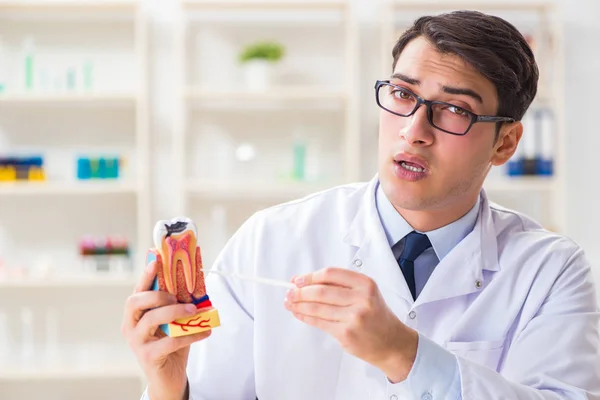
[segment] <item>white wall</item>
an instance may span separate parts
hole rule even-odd
[[[597,175],[600,170],[596,162],[596,152],[600,145],[600,121],[595,118],[598,114],[600,85],[600,4],[597,0],[556,0],[563,12],[566,56],[566,120],[568,141],[566,155],[569,162],[567,170],[568,192],[566,197],[568,221],[567,234],[580,243],[588,253],[600,282],[600,234],[597,228],[600,224],[600,214],[595,207],[600,196],[600,179]],[[146,0],[152,17],[152,32],[151,37],[153,48],[151,61],[152,131],[156,164],[153,176],[155,201],[153,214],[155,218],[171,217],[172,195],[163,191],[168,186],[168,176],[161,174],[161,169],[171,164],[171,131],[174,108],[174,45],[173,25],[177,7],[176,2],[160,0]],[[357,85],[360,91],[361,129],[367,161],[363,179],[371,177],[376,155],[376,128],[374,124],[374,114],[372,87],[374,80],[380,78],[379,32],[378,21],[379,6],[383,0],[352,0],[360,26],[360,73]],[[443,3],[453,3],[447,0]]]
[[[600,224],[600,213],[597,208],[600,197],[600,168],[597,162],[597,151],[600,146],[600,125],[598,124],[597,95],[600,91],[600,25],[598,21],[600,14],[600,3],[596,0],[582,0],[570,1],[562,0],[564,13],[566,50],[566,94],[567,110],[566,115],[567,135],[570,139],[567,144],[567,155],[569,162],[567,167],[568,181],[567,189],[568,219],[569,225],[568,234],[581,244],[588,254],[593,264],[597,279],[600,286],[600,233],[597,228]]]

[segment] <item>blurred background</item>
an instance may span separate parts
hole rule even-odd
[[[371,179],[376,174],[378,122],[374,83],[391,75],[391,47],[399,35],[417,16],[457,9],[477,9],[504,17],[520,29],[533,46],[541,71],[539,94],[524,120],[526,135],[510,164],[492,171],[485,186],[491,199],[530,215],[546,227],[571,237],[585,248],[596,275],[600,278],[600,213],[595,208],[600,191],[596,153],[600,145],[596,106],[600,85],[600,2],[595,0],[519,1],[286,1],[66,0],[0,0],[0,399],[137,399],[146,383],[119,331],[123,305],[144,265],[145,252],[151,245],[154,221],[185,214],[197,222],[204,263],[209,266],[230,235],[256,210],[345,182]]]

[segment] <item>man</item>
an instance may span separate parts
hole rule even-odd
[[[547,231],[523,215],[490,203],[481,187],[490,167],[503,165],[513,155],[523,133],[520,121],[536,94],[538,73],[532,52],[518,30],[500,18],[465,11],[418,19],[393,48],[393,71],[389,81],[376,82],[376,102],[381,107],[378,175],[370,182],[339,187],[257,213],[246,222],[223,249],[214,268],[284,280],[292,278],[296,288],[290,291],[209,275],[207,289],[222,316],[222,325],[211,333],[176,339],[161,337],[156,326],[186,315],[183,305],[173,305],[166,295],[147,291],[158,267],[150,264],[135,293],[127,302],[123,331],[149,379],[146,397],[153,400],[258,399],[364,400],[369,399],[473,400],[528,399],[600,399],[600,364],[597,302],[589,265],[581,249],[570,240]]]

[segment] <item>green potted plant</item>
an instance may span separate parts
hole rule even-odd
[[[285,52],[282,44],[272,41],[258,41],[250,44],[243,49],[239,56],[239,60],[242,65],[244,78],[249,89],[254,90],[265,90],[271,83],[273,66],[283,58]]]

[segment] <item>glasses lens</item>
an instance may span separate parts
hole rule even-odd
[[[399,115],[406,116],[412,113],[416,106],[417,100],[411,92],[401,88],[388,85],[380,85],[378,92],[378,99],[381,106],[387,110]]]
[[[435,126],[446,131],[458,134],[464,134],[470,126],[472,119],[471,114],[467,111],[459,107],[453,106],[449,104],[432,104],[432,121]]]

